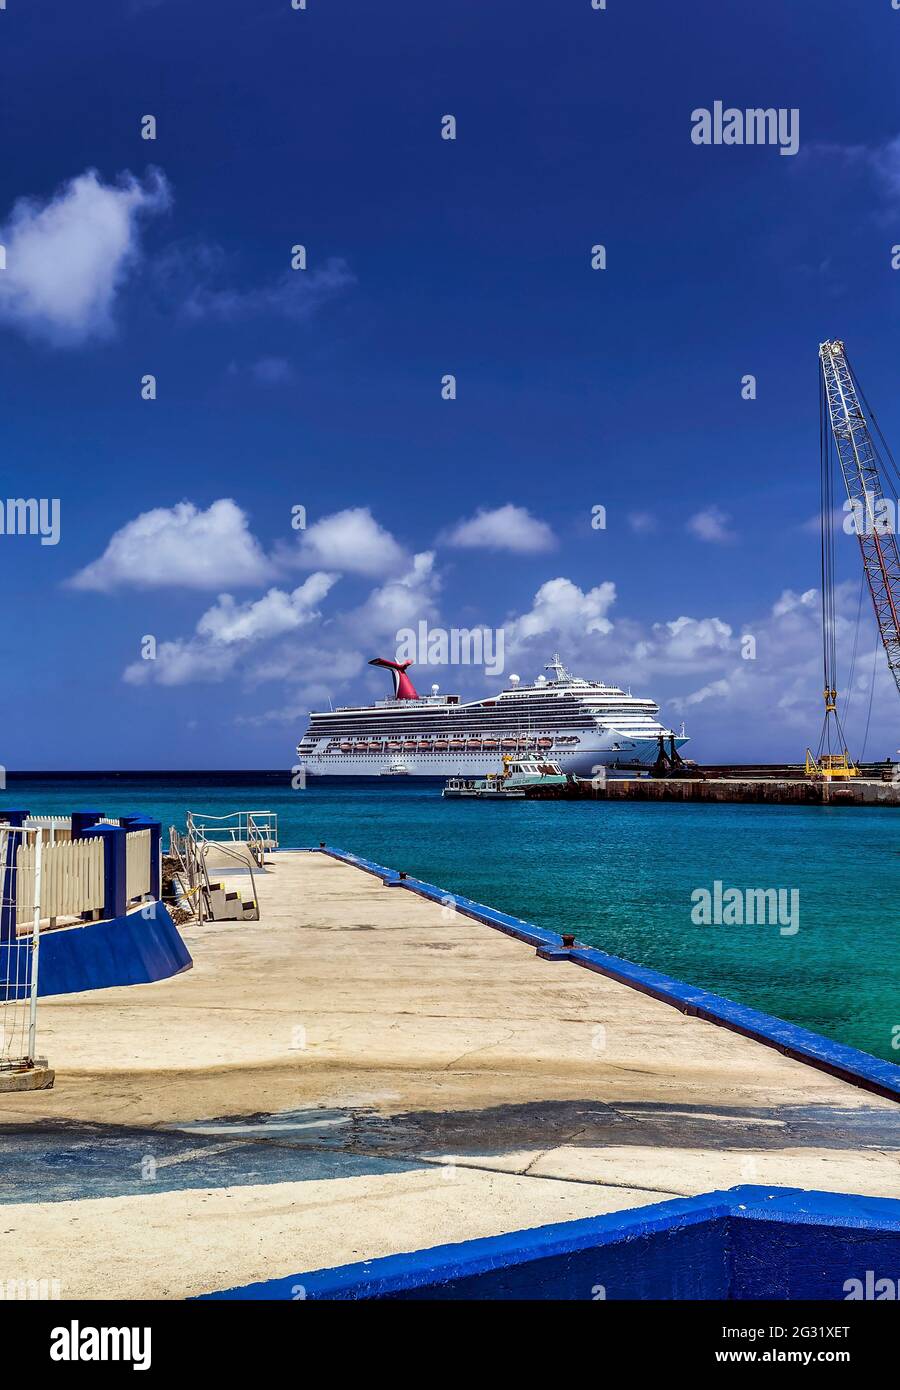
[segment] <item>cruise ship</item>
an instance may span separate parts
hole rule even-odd
[[[367,706],[351,706],[311,713],[308,727],[296,751],[307,776],[473,776],[501,770],[503,755],[520,756],[532,753],[552,758],[564,772],[589,778],[600,766],[625,769],[645,766],[656,760],[661,736],[678,747],[688,741],[683,729],[677,734],[657,721],[658,707],[652,700],[634,697],[620,688],[570,675],[557,654],[532,684],[523,684],[518,676],[510,674],[508,686],[494,696],[465,702],[432,686],[430,695],[419,696],[406,670],[413,663],[374,658],[369,664],[389,669],[393,680],[393,696]]]

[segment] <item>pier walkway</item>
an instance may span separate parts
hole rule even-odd
[[[900,1106],[566,960],[541,960],[531,947],[473,920],[322,854],[280,850],[256,877],[262,920],[184,929],[194,970],[161,983],[41,1001],[40,1044],[57,1073],[55,1090],[0,1097],[0,1202],[5,1204],[0,1280],[58,1277],[63,1297],[178,1297],[387,1254],[627,1208],[747,1182],[900,1197]]]

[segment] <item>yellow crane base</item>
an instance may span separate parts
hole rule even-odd
[[[807,748],[805,764],[805,776],[820,780],[835,780],[856,777],[860,775],[860,770],[851,760],[846,749],[842,754],[829,754],[821,755],[818,760]]]

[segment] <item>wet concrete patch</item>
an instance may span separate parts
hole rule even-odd
[[[710,1107],[660,1103],[609,1103],[589,1099],[566,1101],[543,1101],[461,1110],[387,1112],[369,1105],[320,1109],[306,1108],[269,1115],[224,1117],[184,1128],[210,1136],[238,1129],[260,1141],[385,1155],[410,1154],[431,1158],[449,1153],[491,1157],[568,1145],[581,1148],[630,1145],[668,1149],[748,1150],[770,1152],[809,1147],[840,1151],[900,1151],[900,1112],[877,1106],[842,1107],[812,1106]]]
[[[408,1170],[417,1166],[415,1162],[337,1151],[308,1130],[306,1144],[278,1144],[280,1136],[274,1124],[269,1130],[267,1143],[259,1143],[255,1127],[225,1126],[211,1134],[196,1130],[131,1129],[126,1127],[57,1124],[0,1131],[0,1206],[24,1203],[65,1201],[199,1189],[342,1178]]]
[[[900,1115],[884,1107],[841,1108],[828,1106],[736,1108],[654,1103],[607,1103],[590,1099],[503,1105],[479,1109],[389,1113],[370,1105],[301,1108],[274,1113],[230,1115],[151,1129],[62,1123],[0,1127],[0,1204],[142,1194],[153,1192],[316,1180],[409,1170],[452,1154],[488,1164],[512,1155],[533,1154],[564,1146],[574,1149],[655,1147],[661,1150],[744,1151],[765,1154],[802,1149],[900,1153]]]

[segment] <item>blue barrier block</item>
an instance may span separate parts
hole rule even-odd
[[[103,817],[105,813],[101,811],[85,810],[73,812],[71,818],[71,834],[73,840],[82,838],[84,831],[98,823]]]
[[[295,1299],[300,1288],[305,1300],[522,1300],[723,1299],[750,1300],[763,1298],[840,1300],[870,1296],[866,1276],[875,1270],[893,1277],[900,1266],[900,1200],[753,1185],[663,1202],[604,1215],[288,1276],[202,1296],[206,1299]]]
[[[90,826],[83,831],[81,839],[100,839],[104,846],[104,892],[103,917],[109,919],[124,916],[126,909],[126,830],[122,827],[103,824]]]

